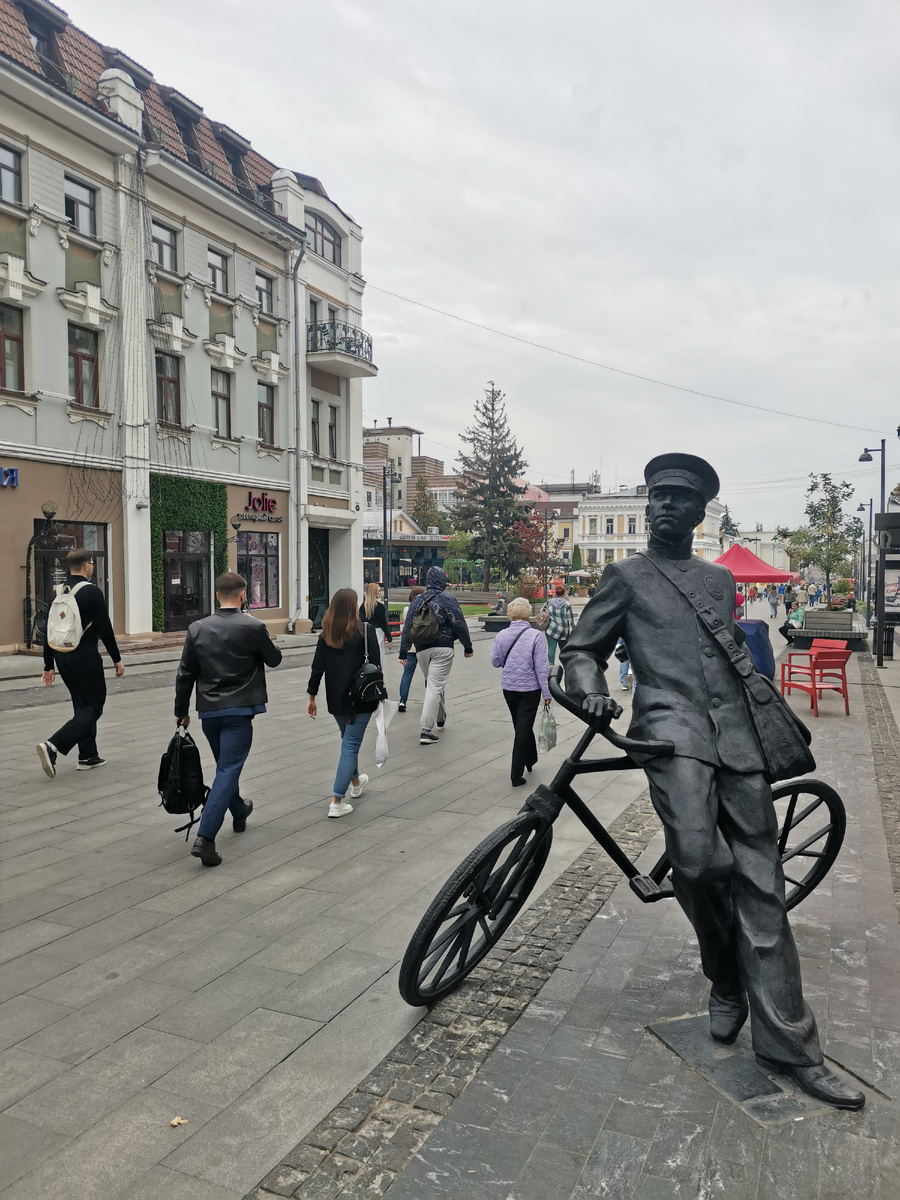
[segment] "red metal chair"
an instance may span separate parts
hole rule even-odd
[[[814,715],[818,717],[818,701],[825,690],[833,690],[844,696],[846,716],[850,714],[846,666],[851,653],[849,649],[837,650],[831,648],[811,650],[809,664],[800,664],[790,660],[781,664],[781,674],[780,689],[783,696],[793,690],[799,690],[809,695]],[[826,639],[822,639],[830,648],[835,644]]]

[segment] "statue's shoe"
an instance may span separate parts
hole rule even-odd
[[[857,1110],[865,1105],[865,1097],[863,1093],[849,1084],[840,1076],[824,1064],[812,1066],[800,1066],[778,1063],[757,1055],[757,1061],[764,1070],[783,1075],[790,1079],[808,1095],[826,1104],[842,1109]]]
[[[736,1038],[747,1018],[750,1009],[744,991],[735,992],[722,990],[713,987],[709,1000],[710,1032],[713,1039],[724,1044],[731,1044]]]

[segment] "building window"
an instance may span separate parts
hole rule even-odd
[[[23,319],[21,311],[4,305],[0,305],[0,387],[9,391],[24,392],[24,362]]]
[[[254,609],[279,607],[279,534],[273,533],[239,532],[237,546],[237,571],[248,581],[247,596],[249,608]]]
[[[367,491],[366,495],[367,497],[367,507],[371,507],[373,503],[373,495],[371,491]]]
[[[98,333],[70,324],[68,328],[69,366],[69,394],[75,402],[82,407],[99,408],[98,375]]]
[[[231,374],[214,369],[211,372],[211,387],[213,404],[215,428],[218,436],[227,439],[231,439]]]
[[[570,552],[564,550],[562,553],[562,557],[564,562],[569,562],[570,556]]]
[[[157,420],[165,425],[181,426],[179,358],[158,352],[155,357],[156,365]]]
[[[605,520],[605,531],[606,535],[612,535],[614,532],[614,518],[608,516]]]
[[[637,530],[637,518],[634,516],[628,516],[628,534],[632,535],[636,534]]]
[[[596,536],[597,532],[597,518],[591,517],[588,522],[588,530],[589,536]]]
[[[597,563],[597,549],[588,549],[587,554],[587,559],[588,563],[593,564]]]
[[[343,472],[340,470],[329,470],[328,475],[330,484],[339,486],[342,484]]]
[[[226,255],[215,250],[208,248],[208,274],[209,282],[213,289],[222,294],[228,295],[228,259]]]
[[[309,303],[309,324],[315,326],[318,322],[318,302],[314,299],[310,298]]]
[[[614,550],[604,550],[604,562],[607,563],[614,561]]]
[[[325,475],[324,468],[319,466],[312,466],[310,470],[311,478],[313,481],[320,482],[324,482]]]
[[[21,177],[21,154],[4,146],[0,146],[0,199],[13,203],[20,203],[22,198]]]
[[[275,446],[274,433],[274,387],[260,382],[257,386],[258,408],[258,436],[261,443],[271,446]]]
[[[316,400],[311,400],[311,426],[310,449],[313,454],[319,455],[320,451],[320,402]]]
[[[306,227],[309,250],[337,266],[341,266],[341,240],[340,235],[331,225],[318,215],[306,212]]]
[[[53,524],[52,538],[36,540],[34,547],[34,577],[36,598],[48,608],[55,596],[55,587],[66,582],[67,572],[65,557],[70,550],[81,548],[91,551],[95,566],[91,581],[107,595],[107,527],[103,524],[75,522],[57,522]],[[34,522],[34,532],[39,538],[46,523],[41,519]]]
[[[256,291],[257,301],[260,307],[261,312],[271,315],[274,311],[274,279],[257,272],[256,275]]]
[[[328,449],[329,457],[333,459],[338,458],[338,407],[329,404],[328,443]]]
[[[631,557],[636,555],[637,551],[633,549],[626,549],[626,557]]]
[[[645,515],[643,523],[643,532],[648,535],[650,528],[650,524],[649,517]]]
[[[151,252],[153,260],[163,268],[172,272],[177,272],[176,232],[173,230],[151,219]]]
[[[92,236],[96,234],[96,191],[66,176],[64,183],[65,203],[65,214],[77,231]]]

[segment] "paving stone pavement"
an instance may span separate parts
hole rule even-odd
[[[601,889],[578,900],[600,909],[517,1021],[494,1022],[497,1043],[474,1075],[460,1060],[459,1041],[492,1019],[478,999],[497,998],[488,979],[474,978],[432,1013],[251,1195],[253,1199],[382,1196],[402,1200],[442,1195],[475,1200],[583,1200],[596,1196],[647,1200],[704,1197],[842,1200],[862,1192],[877,1200],[896,1200],[900,1186],[900,945],[887,851],[897,831],[891,824],[890,791],[900,765],[896,727],[868,655],[851,659],[851,717],[827,700],[814,729],[818,774],[844,795],[849,825],[841,855],[826,881],[792,915],[808,998],[816,1013],[828,1059],[864,1083],[868,1106],[857,1115],[817,1107],[782,1078],[768,1076],[768,1098],[746,1101],[684,1045],[684,1058],[669,1048],[688,1017],[705,1011],[707,992],[690,927],[674,903],[643,908],[621,881],[604,904]],[[546,911],[516,923],[500,947],[509,957],[489,966],[501,977],[510,962],[532,967],[547,950],[540,921],[551,922],[561,880],[545,893]],[[756,1069],[745,1033],[734,1047],[714,1055],[745,1072]],[[644,851],[647,866],[662,849],[659,836]],[[588,850],[569,870],[570,876],[592,856]],[[624,816],[639,822],[640,800]]]
[[[414,682],[410,711],[390,727],[390,759],[347,819],[327,820],[325,807],[337,759],[338,732],[331,718],[307,719],[303,669],[272,672],[269,713],[257,721],[244,792],[258,803],[245,834],[221,834],[222,867],[204,871],[159,806],[154,786],[159,759],[172,730],[172,676],[154,668],[135,691],[112,685],[99,737],[107,767],[79,774],[68,760],[52,782],[41,774],[33,747],[71,711],[61,688],[55,697],[16,686],[13,706],[0,715],[0,750],[4,770],[0,894],[0,1196],[33,1200],[240,1200],[419,1025],[425,1013],[402,1004],[397,989],[398,962],[439,881],[490,831],[521,807],[522,793],[509,788],[510,723],[488,655],[490,639],[476,633],[476,657],[456,662],[449,686],[450,718],[439,745],[419,748],[417,716],[422,681]],[[637,772],[592,780],[587,795],[600,819],[611,822],[641,793],[644,782]],[[575,818],[562,818],[539,890],[549,887],[578,858],[590,840]],[[561,713],[559,750],[533,774],[546,782],[582,727]],[[389,686],[400,678],[395,656],[387,664]],[[198,739],[207,767],[211,761],[202,734]],[[363,760],[374,753],[368,735]]]

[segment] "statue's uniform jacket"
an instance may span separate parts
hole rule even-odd
[[[609,693],[603,674],[620,635],[624,639],[637,682],[629,736],[642,740],[672,740],[676,754],[744,773],[762,771],[763,761],[749,717],[739,679],[693,611],[642,553],[606,566],[597,591],[586,606],[561,655],[567,693],[578,702],[591,693]],[[732,629],[735,582],[727,568],[693,557],[675,562],[699,597],[717,613],[725,628]]]

